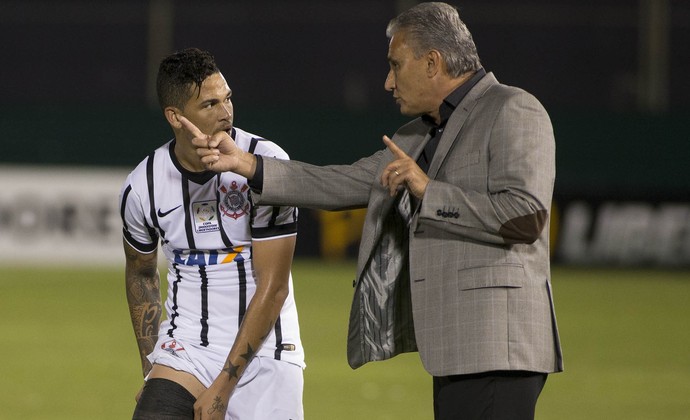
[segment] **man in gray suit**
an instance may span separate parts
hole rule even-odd
[[[300,162],[262,158],[238,150],[226,132],[209,137],[185,121],[201,159],[210,170],[235,172],[249,178],[255,202],[333,210],[367,207],[367,211],[358,258],[357,273],[348,340],[348,360],[353,369],[373,360],[384,360],[404,352],[419,351],[425,369],[433,376],[435,419],[531,419],[548,373],[563,371],[562,359],[550,283],[549,217],[555,174],[555,146],[551,122],[541,103],[522,89],[503,85],[481,67],[472,37],[455,8],[443,3],[422,3],[396,17],[388,25],[390,71],[385,82],[405,115],[417,118],[400,128],[391,139],[384,136],[385,148],[350,165],[315,166]]]

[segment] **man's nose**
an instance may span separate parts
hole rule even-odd
[[[232,113],[233,109],[231,104],[223,104],[222,107],[222,117],[224,118],[228,118],[232,116]]]
[[[389,71],[389,72],[385,80],[384,87],[384,89],[388,91],[392,91],[395,87],[395,79],[392,71]]]

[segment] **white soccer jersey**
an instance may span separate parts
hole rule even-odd
[[[143,253],[154,252],[159,242],[168,262],[168,291],[165,305],[167,317],[162,323],[159,333],[212,351],[225,357],[231,348],[249,303],[256,289],[254,269],[252,263],[252,241],[264,240],[297,234],[297,209],[292,207],[253,206],[247,179],[234,173],[191,173],[183,168],[173,153],[175,140],[171,140],[144,159],[128,176],[121,192],[120,201],[124,238],[133,248]],[[304,366],[304,354],[300,339],[292,282],[290,277],[290,291],[274,328],[257,354]],[[234,127],[232,135],[238,147],[251,153],[287,159],[287,154],[276,144]]]

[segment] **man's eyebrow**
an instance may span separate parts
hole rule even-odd
[[[203,106],[209,104],[215,104],[219,102],[217,99],[213,98],[212,99],[208,99],[201,102],[202,107]]]

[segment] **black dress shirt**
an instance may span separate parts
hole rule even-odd
[[[422,116],[422,120],[430,126],[430,132],[431,138],[428,142],[417,160],[418,165],[425,173],[428,172],[430,165],[447,122],[453,112],[471,89],[475,86],[478,81],[486,75],[486,71],[481,67],[471,78],[457,88],[447,96],[439,107],[440,123],[437,125],[431,116],[427,115]]]

